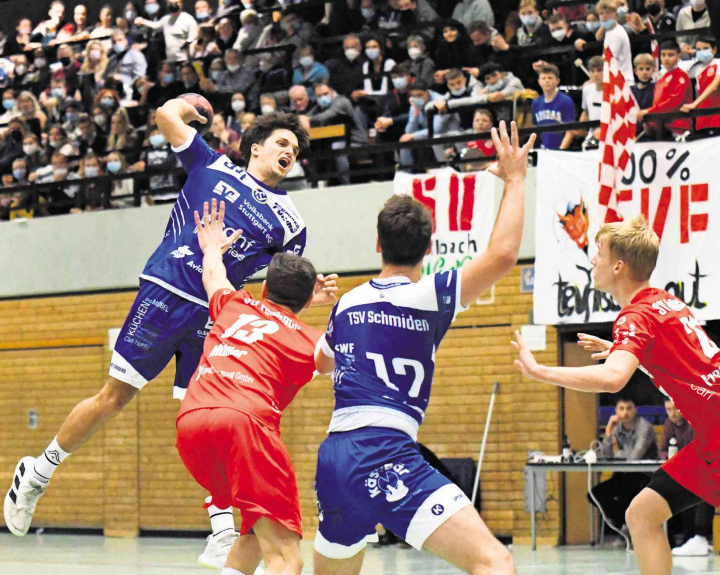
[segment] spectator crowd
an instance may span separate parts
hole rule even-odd
[[[394,166],[415,171],[450,161],[460,169],[481,170],[495,153],[486,132],[500,120],[516,119],[524,128],[599,119],[603,85],[603,46],[610,47],[641,108],[642,137],[683,137],[714,134],[720,127],[720,116],[675,119],[665,125],[644,117],[647,113],[680,112],[720,106],[716,40],[703,29],[711,24],[705,0],[603,0],[586,4],[545,0],[333,0],[150,0],[126,2],[121,12],[106,4],[92,22],[86,5],[76,4],[70,14],[61,0],[49,3],[47,20],[36,22],[22,16],[0,36],[0,84],[3,108],[0,117],[0,220],[174,202],[184,181],[178,163],[154,121],[156,107],[186,92],[202,94],[216,111],[206,141],[239,164],[242,133],[258,115],[280,110],[298,114],[305,128],[342,125],[344,136],[312,142],[314,150],[361,148],[373,143],[405,142],[461,134],[478,134],[478,139],[451,146],[409,147],[372,156],[334,154],[331,159],[311,163],[306,159],[294,168],[295,186],[306,186],[307,171],[336,173],[336,181],[349,184],[353,171],[364,162],[387,168],[383,177],[391,177]],[[544,148],[579,150],[597,145],[598,130],[543,133]],[[657,41],[652,34],[677,31],[688,33]],[[7,189],[32,183],[44,184],[35,191]],[[124,174],[126,179],[97,177]]]

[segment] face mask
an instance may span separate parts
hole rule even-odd
[[[397,78],[392,78],[392,82],[394,87],[399,90],[404,90],[406,87],[407,89],[408,81],[406,77],[395,77]]]
[[[24,145],[23,147],[23,151],[25,155],[32,155],[37,151],[37,147],[35,145],[29,144],[31,145]]]
[[[318,98],[317,101],[320,107],[325,108],[329,108],[332,104],[333,99],[332,96],[328,95],[323,95]]]
[[[616,21],[615,19],[610,19],[606,21],[601,21],[601,24],[607,31],[615,25]]]
[[[647,12],[652,16],[656,16],[661,13],[661,8],[659,4],[655,3],[650,3],[646,8]]]
[[[253,2],[247,2],[243,1],[242,3],[245,8],[245,9],[249,9],[253,8],[254,4]]]
[[[120,171],[122,167],[122,165],[120,161],[112,161],[107,163],[107,169],[112,173],[116,173]]]
[[[73,124],[77,122],[79,118],[79,114],[75,113],[67,113],[66,115],[66,119],[69,123]]]
[[[261,106],[261,113],[264,115],[271,113],[275,111],[275,109],[272,105],[266,104]]]
[[[617,14],[620,16],[626,15],[628,11],[628,8],[625,6],[619,6],[617,10]]]
[[[49,145],[53,148],[57,149],[61,145],[61,141],[59,140],[50,139],[49,141]]]
[[[408,49],[408,53],[409,57],[413,60],[415,60],[420,57],[421,53],[422,55],[422,50],[419,48],[414,47]]]
[[[596,21],[592,21],[590,22],[586,22],[586,28],[590,33],[594,33],[599,29],[600,25],[600,23]]]
[[[22,65],[17,65],[15,68],[15,74],[21,76],[25,74],[27,69],[26,66]]]
[[[695,11],[700,11],[705,10],[706,6],[706,0],[692,0],[691,2],[692,6]]]
[[[196,12],[195,16],[197,21],[198,20],[203,21],[209,18],[209,13],[207,12]]]
[[[706,63],[712,61],[713,57],[712,51],[709,49],[705,49],[696,51],[696,57],[699,62]]]
[[[351,48],[344,51],[345,55],[345,56],[349,61],[353,61],[359,56],[360,52],[353,48]]]
[[[450,91],[452,95],[456,96],[460,96],[464,94],[465,92],[465,87],[464,87],[454,90],[451,89]]]
[[[68,168],[53,168],[53,173],[61,177],[62,177],[66,176],[68,172]]]
[[[212,70],[210,73],[212,80],[216,82],[220,79],[222,75],[222,71],[218,70]]]
[[[527,15],[525,16],[520,16],[521,21],[524,26],[529,27],[533,27],[537,22],[537,17],[533,15]]]
[[[95,166],[89,166],[85,167],[85,176],[90,178],[97,177],[99,174],[99,168]]]
[[[174,80],[175,79],[173,74],[164,74],[163,77],[163,81],[166,83],[172,83]]]
[[[61,88],[52,88],[51,91],[51,95],[56,98],[61,99],[65,97],[65,89]]]
[[[486,86],[488,92],[496,92],[500,91],[504,88],[507,83],[507,78],[503,78],[503,79],[499,81],[492,85]]]
[[[96,61],[100,60],[101,56],[101,54],[100,50],[91,50],[89,53],[89,57],[91,61]]]
[[[557,41],[562,41],[567,35],[566,29],[562,28],[563,29],[558,29],[551,32],[552,37]]]
[[[27,171],[23,169],[17,169],[12,171],[13,176],[15,180],[20,181],[24,180],[25,177],[27,173]]]
[[[100,126],[104,126],[106,122],[106,117],[103,115],[98,114],[98,115],[93,116],[94,122]]]
[[[152,146],[157,147],[161,147],[165,142],[165,137],[161,134],[155,134],[151,136],[150,135],[149,141]]]
[[[137,16],[137,14],[133,11],[127,11],[125,14],[126,19],[128,23],[132,24]]]
[[[13,99],[7,99],[3,100],[3,107],[7,110],[12,110],[15,106],[15,100]]]
[[[114,47],[114,49],[117,53],[121,53],[127,50],[129,44],[125,43],[116,43]]]
[[[299,59],[299,61],[300,65],[306,68],[307,68],[311,67],[314,63],[314,57],[312,56],[304,56]]]
[[[60,61],[63,66],[66,67],[70,65],[72,61],[70,57],[64,57],[60,58]]]
[[[34,58],[34,63],[36,67],[41,68],[45,67],[47,63],[47,60],[43,58]]]
[[[427,102],[424,98],[414,98],[413,102],[416,107],[422,110],[425,106]]]
[[[158,12],[159,8],[158,4],[146,4],[145,6],[145,10],[148,15],[153,15]]]
[[[101,105],[108,108],[112,108],[115,104],[115,100],[111,98],[102,98],[100,101]]]
[[[369,20],[370,20],[374,17],[376,12],[374,8],[361,8],[361,13],[364,19]]]
[[[372,49],[367,49],[365,53],[369,59],[374,61],[378,59],[380,55],[380,50],[378,49],[370,48]]]
[[[178,13],[180,10],[180,6],[176,4],[169,4],[168,6],[168,10],[172,13]]]
[[[237,72],[240,68],[240,65],[227,65],[226,63],[226,67],[229,72],[233,73]]]

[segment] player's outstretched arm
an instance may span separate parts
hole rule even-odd
[[[203,282],[209,301],[217,290],[235,290],[227,278],[227,272],[222,260],[222,255],[228,250],[241,234],[243,230],[238,230],[229,238],[223,230],[224,225],[225,203],[221,200],[218,212],[217,199],[212,199],[212,211],[209,213],[207,201],[203,206],[203,217],[201,221],[199,213],[195,210],[194,215],[197,228],[199,245],[204,254],[203,261]]]
[[[551,367],[538,364],[517,330],[514,335],[517,340],[510,342],[518,352],[518,357],[514,362],[515,367],[521,371],[524,376],[532,378],[538,381],[580,391],[616,393],[624,387],[639,365],[639,361],[635,355],[628,351],[618,350],[611,352],[604,364],[579,367]]]
[[[498,164],[489,168],[490,172],[505,182],[504,191],[499,212],[486,250],[463,267],[461,274],[461,304],[466,307],[512,269],[517,260],[521,241],[524,218],[525,190],[525,182],[528,155],[535,142],[535,133],[524,146],[520,146],[517,126],[516,122],[511,122],[511,134],[509,138],[504,120],[497,131],[494,127],[491,132],[492,139],[498,155]]]
[[[607,359],[613,344],[611,341],[605,340],[598,337],[582,333],[578,333],[578,340],[577,344],[587,351],[598,352],[591,355],[592,359],[596,360]]]
[[[177,148],[186,142],[192,133],[193,129],[186,125],[193,121],[197,121],[204,125],[208,120],[198,113],[194,106],[181,98],[177,98],[167,101],[164,105],[157,109],[156,116],[156,122],[160,130],[167,140],[172,146]]]

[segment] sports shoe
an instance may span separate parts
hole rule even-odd
[[[215,540],[211,533],[207,538],[207,544],[205,549],[202,554],[198,557],[198,562],[202,565],[206,567],[218,569],[223,569],[230,549],[235,541],[239,536],[239,532],[232,531]]]
[[[683,545],[672,550],[672,556],[704,556],[708,555],[709,549],[707,538],[697,535],[690,539]]]
[[[34,467],[35,457],[27,456],[20,460],[16,467],[11,487],[4,500],[4,517],[6,525],[13,534],[20,537],[26,535],[30,527],[37,502],[44,493],[47,485],[39,482],[30,476],[30,470]]]

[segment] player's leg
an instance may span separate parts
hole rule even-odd
[[[265,574],[270,575],[300,575],[303,567],[303,561],[300,549],[301,536],[283,525],[266,517],[261,517],[255,522],[253,527],[266,563]],[[232,567],[229,557],[227,566]]]
[[[365,553],[365,546],[357,553],[352,557],[341,559],[335,559],[329,558],[315,550],[314,553],[314,566],[313,571],[314,575],[360,575]]]
[[[233,569],[243,574],[250,575],[255,573],[263,557],[262,550],[257,536],[254,532],[241,536],[236,539],[227,556],[225,567]]]
[[[470,506],[465,506],[453,515],[432,533],[428,537],[422,547],[427,550],[466,572],[475,575],[510,575],[516,573],[512,557],[508,550],[495,538],[485,524],[476,510]]]
[[[701,502],[701,498],[681,485],[662,468],[653,475],[649,484],[631,503],[626,513],[626,522],[630,531],[640,572],[645,575],[670,575],[672,568],[672,556],[670,546],[663,525],[669,518]],[[672,458],[680,458],[678,454]]]

